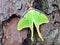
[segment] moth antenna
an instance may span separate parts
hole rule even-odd
[[[32,9],[33,4],[33,0],[30,4],[27,0],[24,1],[27,2],[27,3],[30,9],[31,7]]]

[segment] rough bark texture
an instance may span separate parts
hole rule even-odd
[[[45,40],[43,43],[39,38],[35,32],[35,35],[36,41],[32,42],[30,40],[30,31],[28,31],[28,34],[24,28],[25,31],[20,31],[22,32],[17,31],[16,27],[17,25],[18,19],[19,21],[19,16],[22,17],[24,12],[29,8],[27,4],[24,0],[0,0],[0,44],[2,45],[2,43],[5,45],[60,45],[60,0],[42,0],[44,1],[40,0],[35,0],[34,1],[33,7],[37,9],[42,10],[45,14],[46,12],[47,17],[48,17],[50,22],[48,24],[44,24],[40,26],[40,30]],[[3,36],[2,38],[3,34],[3,29],[4,31],[4,38],[2,42],[2,40]],[[33,0],[29,0],[29,1],[33,1]],[[3,28],[2,30],[2,26],[3,24]],[[5,24],[2,23],[3,21],[4,23]]]
[[[17,25],[19,18],[17,17],[13,17],[11,18],[5,22],[4,29],[4,45],[21,45],[21,44],[24,40],[25,38],[26,40],[27,34],[26,30],[24,30],[19,32],[16,27],[17,27]]]

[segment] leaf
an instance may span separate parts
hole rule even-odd
[[[33,29],[33,22],[35,24],[37,31],[38,34],[42,41],[44,41],[44,40],[39,30],[39,25],[43,24],[44,23],[48,23],[49,21],[47,17],[46,18],[45,14],[39,12],[33,9],[31,11],[30,9],[27,13],[26,12],[24,16],[18,23],[17,29],[21,31],[24,27],[25,28],[29,27],[31,30],[31,40],[34,41],[33,34],[34,30]]]

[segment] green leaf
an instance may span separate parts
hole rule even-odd
[[[29,27],[31,30],[31,40],[34,41],[33,34],[34,30],[33,29],[33,22],[35,24],[37,31],[38,34],[42,41],[44,41],[44,40],[39,30],[39,25],[43,24],[44,23],[48,23],[49,21],[47,17],[46,18],[45,14],[39,12],[33,9],[31,10],[29,10],[24,16],[24,17],[19,20],[18,24],[17,29],[21,31],[24,27],[25,28]]]

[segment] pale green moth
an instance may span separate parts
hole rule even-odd
[[[45,14],[38,11],[34,9],[32,9],[28,11],[23,15],[25,16],[21,18],[18,23],[17,28],[17,29],[21,31],[23,28],[28,28],[28,26],[31,30],[31,40],[34,41],[34,37],[33,33],[34,31],[33,26],[33,22],[35,24],[39,38],[41,38],[42,41],[44,41],[44,39],[41,34],[39,30],[39,26],[44,23],[48,23],[49,21],[47,17],[46,18]]]

